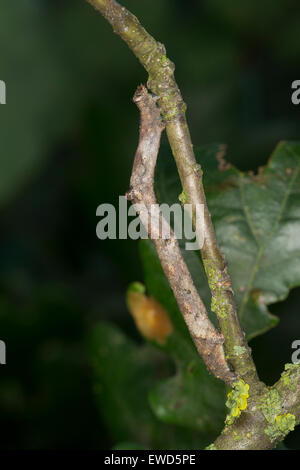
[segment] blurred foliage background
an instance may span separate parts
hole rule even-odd
[[[131,166],[137,142],[138,113],[131,99],[137,85],[146,80],[146,74],[126,46],[111,30],[110,26],[83,0],[20,0],[2,2],[0,8],[0,78],[7,84],[7,105],[0,105],[0,140],[1,144],[0,189],[0,338],[7,343],[7,365],[0,367],[0,402],[1,448],[110,448],[117,439],[98,413],[93,393],[87,338],[98,319],[112,321],[139,342],[139,338],[125,305],[125,290],[130,281],[143,278],[136,241],[99,241],[95,234],[97,206],[104,202],[115,204],[128,188]],[[300,108],[291,104],[291,82],[300,78],[300,9],[298,0],[227,0],[158,0],[124,0],[124,5],[134,12],[149,32],[166,45],[169,57],[176,63],[176,77],[188,107],[188,117],[194,144],[225,142],[228,146],[227,159],[243,170],[255,170],[265,163],[279,139],[299,139]],[[300,289],[294,289],[287,300],[271,307],[271,311],[281,317],[280,326],[251,342],[261,378],[270,384],[278,378],[284,363],[290,361],[292,340],[299,339],[299,317]],[[296,431],[286,441],[290,448],[300,448],[300,433]]]

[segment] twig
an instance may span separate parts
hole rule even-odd
[[[192,204],[193,210],[193,223],[196,219],[196,207],[204,205],[204,227],[205,239],[201,253],[212,296],[212,303],[225,339],[224,345],[226,357],[238,375],[242,377],[250,384],[256,386],[259,382],[252,356],[240,324],[225,261],[217,242],[209,211],[207,205],[202,182],[202,171],[200,165],[196,163],[189,131],[185,116],[186,107],[174,77],[174,65],[166,56],[165,47],[154,39],[141,25],[136,17],[114,0],[87,0],[109,21],[115,31],[129,46],[149,74],[148,87],[158,98],[158,103],[172,150],[177,166],[183,189],[188,203]]]
[[[289,433],[300,420],[300,365],[288,364],[280,379],[274,386],[269,388],[259,381],[251,353],[240,325],[225,262],[218,245],[207,206],[202,181],[202,170],[196,162],[185,116],[185,106],[174,77],[174,65],[166,58],[164,46],[153,39],[138,22],[137,18],[114,0],[87,0],[95,6],[112,25],[115,32],[120,35],[133,51],[149,74],[148,86],[158,98],[157,104],[164,122],[187,201],[193,205],[194,209],[200,204],[205,205],[205,241],[202,251],[202,256],[212,295],[214,310],[217,315],[222,335],[209,322],[205,308],[195,288],[174,236],[169,240],[157,239],[160,224],[167,223],[157,211],[152,217],[157,222],[148,226],[144,211],[140,209],[140,216],[155,242],[161,262],[197,348],[209,368],[226,382],[232,384],[235,375],[228,368],[225,358],[230,362],[235,372],[250,385],[247,407],[237,419],[228,421],[221,435],[210,448],[219,449],[271,449]],[[138,204],[142,202],[148,207],[155,202],[153,183],[155,166],[162,128],[154,98],[146,92],[145,88],[140,88],[135,96],[135,100],[141,112],[140,142],[137,151],[131,181],[132,188],[129,195],[138,210]],[[236,416],[235,405],[231,416]],[[225,359],[222,344],[224,338]]]
[[[162,215],[157,204],[154,189],[154,175],[161,134],[164,126],[161,120],[160,112],[153,97],[142,84],[137,90],[133,99],[140,111],[140,134],[138,147],[136,152],[130,184],[131,188],[126,197],[131,200],[144,226],[153,240],[162,266],[197,349],[209,369],[214,375],[230,385],[236,380],[235,374],[231,371],[226,362],[223,347],[224,337],[215,328],[209,320],[206,309],[196,289],[179,247],[178,242],[169,225]],[[161,234],[171,234],[167,239],[162,238]]]

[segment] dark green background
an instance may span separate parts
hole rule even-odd
[[[127,191],[132,162],[137,142],[138,113],[131,99],[137,85],[146,80],[146,74],[132,54],[101,17],[83,0],[7,0],[0,5],[0,78],[7,83],[7,105],[0,105],[0,338],[7,343],[7,366],[0,366],[0,448],[108,448],[113,444],[102,424],[94,403],[86,336],[98,319],[114,321],[132,336],[138,338],[125,306],[124,294],[129,281],[143,279],[136,241],[98,241],[95,234],[97,206],[104,202],[115,203]],[[194,143],[225,142],[228,146],[228,159],[244,170],[254,170],[265,163],[279,139],[299,139],[300,108],[291,104],[291,82],[300,78],[300,8],[298,0],[187,0],[126,0],[123,4],[136,14],[149,32],[166,45],[169,57],[176,63],[176,77],[188,107],[188,118]],[[281,323],[276,329],[251,342],[261,377],[270,384],[277,379],[284,363],[290,361],[292,340],[299,339],[299,314],[300,290],[295,288],[287,301],[271,307],[271,311],[281,317]],[[300,449],[299,431],[288,437],[287,446]]]

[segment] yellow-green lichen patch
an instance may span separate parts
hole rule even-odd
[[[226,301],[219,292],[219,295],[215,295],[212,297],[211,304],[211,311],[221,318],[226,318],[227,314],[227,309],[225,303]]]
[[[282,374],[282,380],[285,386],[289,386],[290,384],[290,378],[288,374]]]
[[[183,205],[187,203],[187,196],[184,190],[183,190],[181,194],[178,197],[179,200]]]
[[[263,413],[268,423],[272,423],[275,422],[277,416],[281,413],[282,409],[282,402],[281,398],[279,394],[276,389],[271,389],[271,390],[267,392],[267,394],[263,396],[259,405],[259,407]]]
[[[235,431],[233,433],[233,438],[235,441],[239,441],[242,437]]]
[[[285,364],[285,371],[296,370],[300,368],[300,363],[292,364],[294,363],[289,363]]]
[[[277,440],[282,440],[288,433],[294,429],[296,422],[295,416],[290,413],[282,413],[282,400],[279,394],[276,389],[271,389],[267,394],[262,397],[259,407],[263,413],[268,423],[268,425],[265,430],[265,432],[268,436],[272,443]]]
[[[228,298],[227,291],[231,289],[230,281],[225,269],[224,271],[220,270],[212,260],[208,259],[204,259],[203,261],[211,292],[212,294],[211,306],[211,310],[216,314],[219,319],[225,319],[230,308],[230,304],[228,302]]]
[[[216,446],[213,444],[211,444],[204,449],[206,450],[217,450]]]
[[[290,388],[290,390],[294,390],[296,388],[296,384],[291,382],[291,381],[290,377],[292,372],[297,370],[300,368],[300,364],[293,364],[289,363],[285,365],[285,369],[281,376],[282,383],[286,386]]]
[[[229,412],[226,418],[226,424],[230,425],[240,416],[242,411],[243,411],[247,408],[249,393],[249,385],[241,379],[233,385],[233,390],[228,394],[227,398],[226,405],[229,410]]]
[[[286,434],[289,432],[294,430],[296,422],[295,415],[294,415],[290,413],[285,413],[276,417],[276,423],[281,432]]]
[[[222,274],[213,261],[209,259],[205,259],[203,260],[206,273],[211,288],[217,288],[218,284],[221,283],[222,279]]]
[[[164,53],[161,58],[161,62],[163,66],[166,65],[168,65],[168,59],[166,55]]]
[[[243,355],[246,351],[246,348],[245,347],[236,345],[233,349],[234,349],[234,354],[237,356]]]
[[[275,421],[271,423],[266,429],[265,432],[273,443],[276,440],[282,440],[289,432],[294,430],[296,422],[295,416],[290,413],[284,413],[275,417]]]

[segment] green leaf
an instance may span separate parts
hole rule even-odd
[[[300,177],[299,173],[300,157],[300,144],[296,142],[282,142],[277,147],[266,167],[260,170],[258,175],[242,173],[220,159],[222,147],[218,145],[204,146],[196,151],[197,159],[204,171],[204,184],[208,202],[220,247],[226,257],[241,321],[249,340],[277,325],[278,319],[269,313],[268,305],[286,298],[290,289],[300,285],[300,265],[298,261],[300,253]],[[183,252],[195,282],[208,309],[210,296],[198,252]],[[161,202],[174,202],[180,191],[180,186],[173,170],[172,175],[163,167],[158,170],[158,176],[162,171],[162,177],[158,179],[158,194]]]
[[[183,339],[181,335],[175,333],[169,338],[166,349],[173,357],[175,361],[177,371],[174,376],[156,385],[151,391],[149,397],[152,408],[158,418],[167,423],[183,426],[187,428],[196,429],[206,436],[210,436],[209,440],[213,440],[221,430],[224,423],[225,415],[225,393],[223,384],[208,373],[204,364],[191,342]]]
[[[160,389],[160,380],[164,377],[169,377],[172,371],[168,358],[150,345],[139,346],[126,336],[115,326],[103,322],[94,327],[89,340],[94,378],[94,390],[96,403],[111,435],[116,444],[115,448],[128,445],[132,448],[167,449],[194,449],[208,445],[214,435],[210,432],[214,421],[205,434],[197,429],[189,429],[183,426],[171,426],[166,423],[185,424],[164,418],[165,423],[157,419],[149,404],[148,397],[149,393],[152,401],[156,401],[156,394]],[[201,400],[204,392],[197,388],[200,385],[195,383],[195,409],[198,409],[197,400]],[[197,363],[198,357],[193,352],[186,353],[182,348],[183,356],[195,357]],[[191,346],[184,342],[182,346],[190,350]],[[191,363],[189,373],[194,374]],[[172,343],[168,343],[168,348],[173,348]],[[186,400],[190,397],[181,396]],[[184,403],[182,410],[187,407]],[[166,398],[165,394],[162,399]]]
[[[300,162],[300,144],[295,142],[282,142],[277,147],[266,167],[261,169],[257,175],[245,174],[233,169],[222,172],[223,177],[216,192],[211,181],[206,182],[209,207],[212,213],[219,243],[227,258],[242,325],[249,339],[277,324],[277,319],[270,315],[267,306],[286,298],[290,289],[300,284],[300,265],[298,261],[300,253],[300,176],[299,172]]]
[[[101,323],[95,327],[92,333],[90,343],[95,385],[94,390],[97,404],[106,423],[115,440],[120,442],[130,440],[141,444],[148,445],[152,442],[152,435],[154,431],[155,421],[148,404],[147,399],[148,390],[153,383],[155,371],[155,362],[152,357],[152,352],[149,346],[139,348],[128,338],[115,327],[106,323]]]

